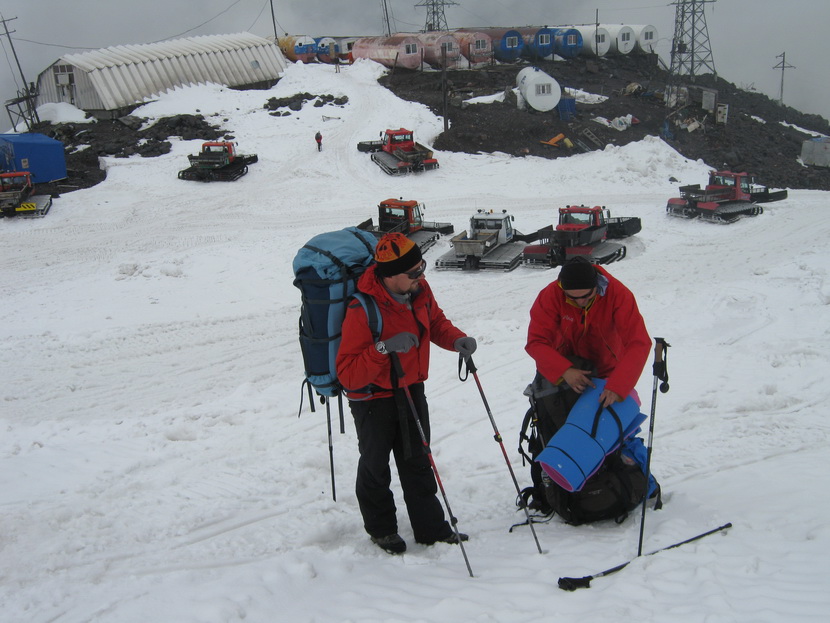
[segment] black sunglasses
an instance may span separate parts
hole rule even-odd
[[[566,293],[568,292],[565,293],[567,297],[575,301],[577,301],[587,299],[593,296],[594,296],[595,292],[596,292],[596,288],[592,288],[590,292],[588,294],[580,296],[576,296]]]
[[[418,268],[414,270],[404,273],[410,280],[415,280],[422,276],[427,268],[427,264],[425,260],[422,260],[422,262]]]

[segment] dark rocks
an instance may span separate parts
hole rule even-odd
[[[596,136],[602,144],[624,145],[648,136],[660,136],[677,151],[693,160],[701,159],[714,168],[734,168],[757,175],[759,182],[772,187],[830,190],[830,168],[804,167],[798,161],[803,141],[811,137],[799,128],[830,135],[830,123],[824,118],[785,107],[761,94],[743,90],[719,78],[699,76],[689,85],[691,93],[700,93],[700,87],[718,90],[718,102],[729,105],[726,125],[715,123],[714,116],[694,101],[682,109],[667,109],[662,97],[668,74],[657,66],[655,56],[630,56],[533,63],[558,81],[561,87],[579,89],[609,98],[598,104],[577,104],[576,117],[566,121],[560,119],[556,110],[546,113],[518,109],[513,91],[516,86],[516,75],[526,64],[493,66],[485,69],[447,72],[453,88],[447,94],[453,106],[443,106],[442,72],[389,72],[380,82],[401,98],[426,104],[436,114],[447,117],[450,127],[434,141],[435,149],[473,153],[484,151],[555,158],[581,153],[577,140],[590,148],[597,148],[585,135],[586,130]],[[631,114],[638,122],[622,132],[596,123],[593,118],[603,117],[609,120]],[[503,103],[469,104],[465,100],[476,95],[501,92],[508,94]],[[543,144],[560,132],[578,145],[573,149]]]

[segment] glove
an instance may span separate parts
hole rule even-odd
[[[477,343],[475,339],[471,337],[462,337],[455,340],[454,345],[454,349],[466,358],[471,356],[477,350]]]
[[[404,353],[408,351],[413,347],[419,347],[419,339],[415,334],[408,332],[401,332],[384,341],[385,349],[388,352],[400,352]]]

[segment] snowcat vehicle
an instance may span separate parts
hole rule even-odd
[[[528,245],[523,251],[522,261],[526,266],[547,268],[561,265],[567,260],[581,254],[594,264],[608,264],[624,258],[626,254],[626,245],[606,240],[625,238],[641,231],[641,220],[637,217],[611,217],[608,209],[600,206],[581,206],[566,206],[559,209],[559,221],[556,227],[549,226],[538,231],[538,244]]]
[[[471,217],[469,229],[451,238],[452,249],[437,259],[434,266],[439,270],[462,270],[466,271],[485,270],[494,270],[511,271],[521,263],[522,253],[527,243],[536,239],[536,234],[524,235],[513,228],[514,217],[503,210],[501,214],[480,210]]]
[[[226,141],[210,141],[202,144],[201,151],[195,155],[188,155],[190,166],[186,169],[179,171],[178,178],[184,180],[208,182],[213,181],[233,181],[247,174],[249,164],[257,162],[259,157],[255,154],[249,155],[238,154],[234,143]]]
[[[378,206],[378,223],[375,227],[371,218],[356,227],[374,233],[379,237],[386,233],[393,232],[398,232],[405,235],[418,245],[423,253],[436,243],[441,234],[451,234],[454,230],[453,224],[448,223],[425,221],[422,216],[426,209],[422,204],[414,200],[407,200],[390,198],[380,202]]]
[[[358,142],[357,147],[359,151],[370,153],[373,161],[389,175],[401,175],[410,172],[437,169],[440,163],[433,157],[433,151],[421,144],[414,141],[413,132],[403,128],[399,129],[388,129],[380,133],[380,140]]]
[[[0,215],[5,217],[18,216],[33,218],[46,216],[52,204],[52,195],[33,195],[34,187],[31,172],[25,171],[23,172],[9,172],[0,174]]]
[[[756,216],[763,213],[763,208],[756,204],[781,200],[787,197],[787,190],[770,191],[767,187],[757,184],[754,177],[745,173],[735,173],[728,171],[711,171],[706,189],[701,189],[699,184],[683,186],[679,188],[681,197],[668,199],[666,210],[668,215],[691,219],[699,217],[713,222],[732,223],[744,216]]]

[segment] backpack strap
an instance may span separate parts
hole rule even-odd
[[[372,336],[374,342],[379,341],[382,331],[382,326],[383,322],[377,302],[371,295],[359,291],[354,293],[350,296],[350,300],[358,302],[363,308],[367,317],[367,324]],[[373,391],[377,386],[371,384],[367,386],[353,391],[362,393],[365,392],[371,395]]]
[[[379,341],[382,330],[382,317],[376,301],[372,296],[362,292],[357,292],[352,295],[352,298],[358,301],[362,306],[367,316],[368,326],[375,342]]]

